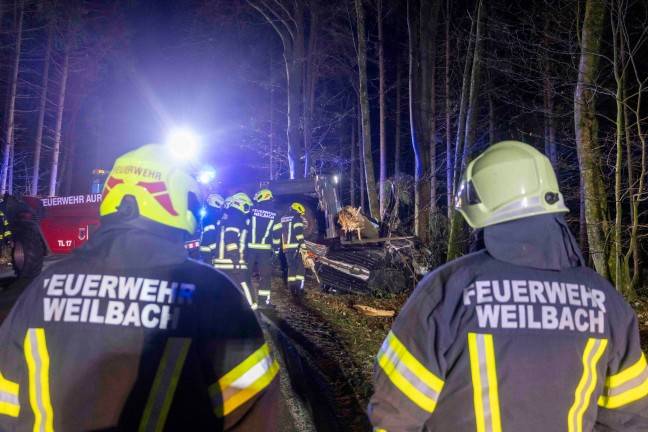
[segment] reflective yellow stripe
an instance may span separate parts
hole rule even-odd
[[[191,343],[191,338],[172,338],[168,339],[160,362],[138,430],[139,432],[150,431],[154,431],[158,432],[163,430],[166,420],[174,395]]]
[[[391,330],[379,351],[377,360],[380,367],[392,383],[417,406],[430,413],[434,411],[439,396],[444,384],[442,380],[437,377],[415,358],[395,335]]]
[[[589,405],[592,393],[596,385],[597,379],[597,371],[596,366],[607,345],[607,340],[590,338],[586,346],[582,357],[583,373],[574,394],[574,402],[569,411],[568,416],[568,432],[578,432],[582,431],[582,424],[583,416]]]
[[[223,417],[229,414],[252,398],[269,385],[277,374],[279,367],[277,362],[272,358],[268,345],[264,343],[260,348],[211,386],[209,390],[215,407],[215,412],[218,417]]]
[[[476,423],[476,428],[478,432],[501,432],[502,428],[501,423],[499,401],[498,386],[493,338],[492,334],[484,334],[468,333],[468,340],[473,388],[473,395]]]
[[[0,415],[7,415],[13,417],[18,417],[20,409],[19,397],[19,384],[8,380],[0,373]]]
[[[33,410],[35,418],[33,432],[49,432],[53,431],[53,413],[50,396],[49,385],[49,372],[50,360],[46,344],[44,329],[40,328],[32,328],[27,331],[24,343],[26,361],[28,366],[29,374],[30,403]]]
[[[648,395],[648,368],[645,356],[642,352],[640,359],[632,366],[617,374],[607,377],[605,382],[604,393],[598,400],[598,405],[610,409],[617,408],[642,398]]]

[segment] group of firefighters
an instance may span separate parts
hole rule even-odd
[[[252,309],[274,309],[274,305],[271,301],[271,283],[273,270],[272,259],[283,251],[286,260],[288,288],[293,296],[300,297],[304,291],[304,268],[300,252],[304,249],[304,224],[302,217],[306,211],[302,204],[294,202],[285,214],[281,215],[275,205],[272,192],[268,189],[262,189],[255,194],[253,200],[244,192],[239,192],[225,199],[219,194],[210,194],[207,199],[206,213],[202,220],[202,234],[200,244],[200,254],[202,260],[229,275],[240,287]],[[256,289],[252,285],[252,271],[258,269],[259,283]]]
[[[279,369],[253,310],[257,295],[266,306],[270,299],[266,263],[279,246],[279,230],[289,267],[303,241],[302,208],[297,202],[280,220],[271,206],[272,192],[262,189],[253,201],[240,192],[227,199],[210,196],[211,213],[205,221],[201,250],[209,265],[187,258],[183,239],[197,229],[202,202],[196,181],[175,163],[162,146],[148,145],[118,157],[104,187],[99,230],[69,258],[53,263],[27,287],[0,328],[0,431],[278,431]],[[374,361],[374,391],[366,411],[375,431],[648,431],[648,366],[641,348],[636,316],[628,304],[609,282],[587,267],[564,218],[566,207],[549,160],[530,145],[509,141],[495,144],[468,165],[457,194],[456,208],[475,231],[475,251],[431,271],[419,284],[397,316]],[[257,294],[252,292],[245,266],[259,264],[263,282]],[[294,270],[292,282],[301,289],[303,278]],[[155,183],[142,172],[155,173]]]

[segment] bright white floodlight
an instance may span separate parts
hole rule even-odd
[[[198,173],[197,178],[198,182],[206,185],[210,183],[215,179],[216,175],[216,173],[214,169],[210,168],[207,168],[202,170]]]
[[[197,136],[191,131],[187,129],[178,129],[170,134],[167,140],[167,143],[173,155],[183,160],[189,160],[196,156],[198,148]]]

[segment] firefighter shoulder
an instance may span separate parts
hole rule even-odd
[[[0,328],[0,431],[118,430],[275,430],[278,366],[274,360],[253,312],[236,286],[225,275],[204,264],[188,259],[182,243],[185,234],[195,231],[200,203],[193,178],[171,164],[162,146],[148,145],[118,158],[106,182],[101,210],[102,224],[85,245],[68,258],[53,264],[27,287]]]
[[[461,183],[456,206],[471,226],[484,232],[482,249],[452,261],[423,278],[399,314],[376,357],[374,372],[374,392],[367,411],[375,431],[412,431],[417,430],[454,431],[584,431],[601,430],[648,431],[648,369],[640,344],[636,315],[614,287],[586,266],[562,215],[567,211],[549,160],[529,145],[508,141],[492,146],[468,166]]]
[[[205,208],[206,212],[202,220],[201,236],[199,249],[202,261],[211,265],[212,260],[215,256],[219,233],[217,227],[224,211],[224,198],[219,194],[214,193],[209,195],[206,201],[207,205]]]

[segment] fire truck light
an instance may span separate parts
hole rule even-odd
[[[170,134],[167,141],[168,146],[173,154],[180,159],[187,160],[194,158],[196,156],[198,148],[197,138],[195,134],[189,130],[185,129],[178,129]]]
[[[201,218],[201,219],[205,217],[207,215],[207,211],[205,207],[202,207],[199,212],[199,214]]]
[[[212,182],[215,178],[216,174],[214,170],[212,169],[206,169],[201,171],[200,171],[197,176],[197,181],[202,184],[206,185]]]

